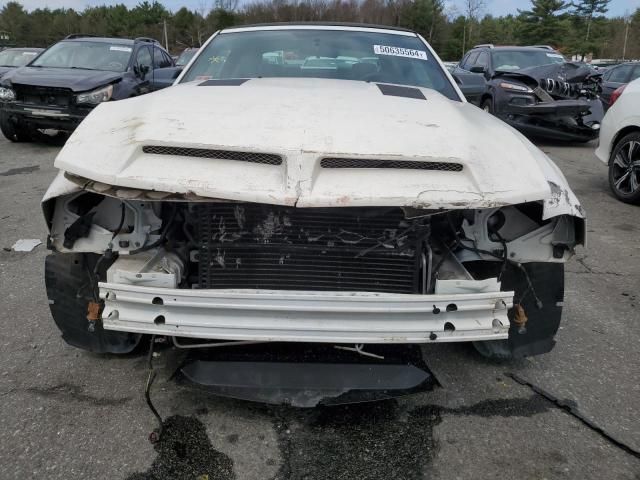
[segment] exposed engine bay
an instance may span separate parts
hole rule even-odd
[[[69,200],[65,209],[56,211],[51,241],[56,250],[92,253],[109,252],[115,262],[106,272],[118,283],[200,289],[270,289],[274,290],[361,291],[414,294],[438,293],[448,280],[473,280],[473,276],[461,263],[486,260],[494,262],[496,278],[506,262],[541,261],[563,261],[576,243],[572,216],[540,222],[542,206],[536,202],[498,209],[443,212],[392,207],[298,208],[246,203],[200,202],[154,202],[124,201],[86,193]],[[538,249],[522,248],[523,239],[540,244]],[[155,270],[169,273],[171,278],[154,275]]]
[[[542,221],[542,202],[488,209],[445,211],[392,207],[299,208],[241,202],[125,200],[88,191],[58,197],[52,207],[49,246],[54,252],[47,261],[47,286],[54,318],[70,343],[97,351],[124,353],[136,347],[143,333],[172,336],[177,344],[204,345],[222,341],[266,342],[277,341],[312,342],[349,345],[457,341],[509,340],[502,347],[519,357],[549,351],[560,319],[563,290],[563,263],[573,252],[574,246],[581,241],[582,221],[566,214]],[[64,281],[79,283],[79,290],[61,288]],[[86,332],[104,332],[88,341]],[[68,306],[73,302],[76,315],[69,315]]]
[[[601,90],[600,84],[602,74],[593,72],[588,66],[574,63],[556,63],[547,65],[525,68],[517,71],[499,72],[491,79],[495,100],[495,113],[513,126],[528,134],[573,141],[587,141],[597,138],[604,113],[599,97]]]

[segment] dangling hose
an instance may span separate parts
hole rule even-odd
[[[161,417],[151,400],[150,393],[153,382],[156,376],[156,373],[153,368],[153,354],[155,342],[155,335],[152,334],[148,356],[148,367],[149,371],[145,389],[145,396],[146,402],[158,422],[159,428],[148,436],[151,443],[157,443],[161,437],[163,429],[163,422]]]

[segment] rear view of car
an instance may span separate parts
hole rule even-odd
[[[629,62],[612,67],[605,72],[602,77],[602,89],[601,98],[605,111],[611,106],[627,84],[635,80],[640,77],[640,62]]]

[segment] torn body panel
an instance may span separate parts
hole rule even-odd
[[[154,211],[159,205],[148,202],[132,201],[125,201],[115,198],[82,191],[62,197],[65,200],[57,201],[51,217],[50,245],[58,251],[88,252],[101,253],[109,249],[113,251],[124,252],[133,251],[160,239],[158,232],[161,222]],[[87,225],[85,229],[81,228],[84,221]]]

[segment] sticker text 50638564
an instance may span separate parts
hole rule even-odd
[[[378,55],[386,55],[404,57],[419,59],[423,60],[427,60],[427,53],[424,51],[399,47],[379,45],[374,45],[374,53]]]

